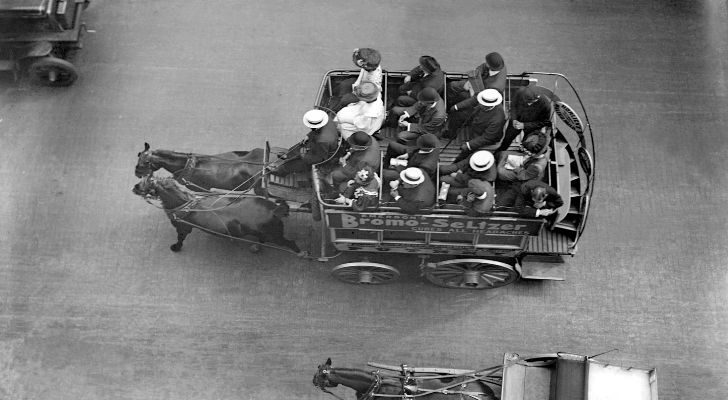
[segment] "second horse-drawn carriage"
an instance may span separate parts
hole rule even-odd
[[[81,16],[92,0],[0,0],[0,71],[10,71],[16,79],[22,74],[27,72],[34,81],[52,86],[69,86],[78,78],[77,68],[69,61],[72,51],[81,48],[81,39],[86,29]]]
[[[394,366],[378,363],[368,363],[369,369],[351,368],[333,368],[331,359],[320,365],[313,379],[313,384],[323,391],[341,399],[328,389],[341,385],[355,390],[358,399],[411,399],[536,400],[658,400],[656,370],[622,366],[597,360],[593,357],[564,353],[548,354],[524,357],[514,353],[505,353],[502,365],[475,370],[444,368],[414,367],[406,365]]]
[[[324,179],[328,171],[324,163],[313,166],[312,170],[279,177],[266,172],[286,161],[286,156],[299,147],[255,149],[249,152],[233,152],[215,156],[206,156],[145,149],[140,155],[136,173],[139,177],[165,167],[181,182],[194,190],[226,189],[219,196],[248,196],[250,192],[240,193],[240,189],[255,190],[256,195],[289,201],[292,211],[311,212],[314,220],[320,221],[319,246],[310,246],[315,260],[328,261],[342,252],[362,253],[362,259],[334,266],[332,272],[335,277],[348,283],[375,284],[387,282],[400,276],[397,267],[372,259],[397,253],[414,255],[425,278],[436,285],[451,288],[484,289],[501,287],[522,278],[562,280],[561,264],[564,256],[573,256],[586,225],[594,183],[594,142],[585,109],[577,92],[565,76],[555,73],[532,72],[508,76],[502,105],[507,113],[516,90],[526,87],[536,88],[547,97],[552,109],[550,128],[545,129],[551,150],[543,181],[558,192],[564,202],[550,223],[541,218],[522,217],[511,208],[497,208],[483,216],[469,216],[459,204],[437,204],[415,215],[404,213],[381,195],[378,204],[369,211],[355,211],[349,206],[337,203],[325,188]],[[357,70],[333,70],[324,75],[313,107],[327,111],[336,85],[357,75]],[[462,132],[454,132],[450,139],[440,139],[440,166],[450,164],[456,156],[461,143],[470,139]],[[386,105],[404,81],[407,71],[384,71],[382,97]],[[387,144],[397,136],[398,128],[384,127],[376,133],[383,157]],[[445,73],[445,83],[468,78],[465,74]],[[226,177],[221,184],[209,183],[221,176]],[[199,163],[207,163],[205,169],[195,169]]]

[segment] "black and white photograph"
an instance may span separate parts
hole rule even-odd
[[[380,400],[723,400],[728,394],[728,134],[728,4],[723,0],[370,0],[348,1],[320,0],[0,0],[0,400]]]

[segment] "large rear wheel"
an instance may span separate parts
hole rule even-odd
[[[332,270],[332,275],[338,279],[345,282],[355,284],[379,284],[386,283],[399,277],[399,273],[397,269],[386,264],[374,263],[365,261],[355,262],[345,263],[335,267]]]
[[[36,82],[51,86],[69,86],[79,77],[76,69],[70,62],[56,57],[49,56],[40,58],[32,63],[28,68],[31,78]]]
[[[450,288],[473,289],[491,289],[501,287],[509,284],[517,280],[520,274],[517,270],[516,266],[504,262],[486,259],[453,259],[435,263],[428,263],[424,270],[425,278],[435,285]]]

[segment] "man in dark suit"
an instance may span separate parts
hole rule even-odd
[[[321,163],[328,160],[333,157],[339,147],[340,143],[339,134],[337,130],[336,123],[328,115],[325,111],[314,109],[305,113],[303,117],[303,122],[305,126],[311,129],[308,134],[302,145],[297,145],[290,149],[287,157],[283,163],[276,168],[272,169],[271,173],[278,176],[285,176],[293,172],[303,172],[310,171],[312,165]],[[305,147],[306,151],[300,151]]]
[[[393,199],[402,211],[408,214],[415,214],[425,209],[432,207],[435,203],[435,189],[434,185],[428,176],[420,168],[412,167],[404,170],[400,173],[400,180],[398,185],[394,186],[390,192]]]

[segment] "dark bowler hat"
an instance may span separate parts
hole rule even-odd
[[[499,53],[495,52],[491,52],[485,56],[485,60],[490,69],[494,71],[499,71],[503,69],[504,65],[504,61],[502,57]]]
[[[372,138],[365,132],[361,131],[357,131],[352,134],[347,140],[347,141],[353,150],[364,150],[368,148],[372,143]]]
[[[434,57],[428,55],[424,55],[419,58],[419,63],[423,70],[428,73],[432,73],[437,70],[441,68],[439,64]]]
[[[427,87],[423,89],[417,94],[417,100],[421,102],[433,102],[438,101],[440,97],[439,96],[436,90],[430,87]]]
[[[523,100],[527,103],[531,103],[537,100],[539,97],[531,87],[523,87],[521,92]]]
[[[421,150],[430,150],[434,149],[438,147],[440,143],[439,138],[433,134],[429,133],[420,136],[416,142],[417,147]]]

